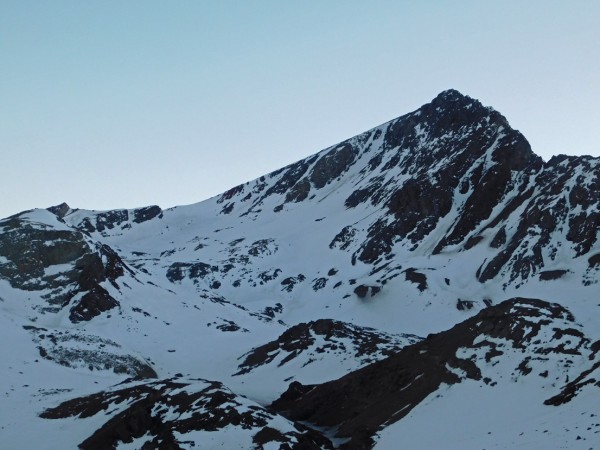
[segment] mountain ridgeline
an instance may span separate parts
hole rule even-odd
[[[456,426],[437,434],[429,429],[431,417],[453,423],[442,411],[459,411],[464,420],[479,424],[467,430],[461,448],[527,445],[584,448],[600,444],[600,426],[593,411],[599,395],[600,295],[600,158],[561,155],[544,162],[500,113],[454,90],[447,90],[421,108],[276,171],[197,204],[166,209],[154,206],[128,210],[90,211],[62,205],[20,213],[0,221],[0,334],[17,348],[3,352],[7,402],[14,414],[1,416],[0,444],[38,448],[41,441],[18,430],[35,421],[60,448],[198,448],[396,448],[400,443],[410,448],[446,447]],[[500,403],[512,397],[519,427],[506,425],[507,411],[482,402]],[[59,433],[67,422],[74,429],[70,436]]]
[[[451,249],[469,250],[487,237],[489,246],[499,250],[494,258],[481,265],[476,277],[482,282],[494,278],[504,269],[511,281],[539,273],[545,266],[542,251],[548,252],[551,261],[558,251],[551,235],[560,233],[573,250],[573,257],[588,254],[594,245],[600,218],[597,206],[600,194],[598,160],[590,157],[556,156],[547,163],[533,153],[524,135],[512,129],[501,114],[454,90],[444,92],[422,108],[269,175],[270,184],[263,179],[233,188],[220,197],[223,214],[251,214],[262,208],[271,196],[276,196],[274,212],[283,211],[289,203],[314,200],[322,189],[348,183],[353,187],[344,202],[346,208],[374,207],[381,212],[371,221],[361,226],[360,232],[366,239],[351,239],[358,229],[345,227],[332,241],[331,246],[346,245],[353,248],[352,259],[374,264],[386,259],[399,243],[414,249],[434,246],[430,251],[435,254]]]

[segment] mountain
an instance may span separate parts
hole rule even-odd
[[[557,156],[545,163],[500,113],[452,89],[416,110],[288,166],[199,203],[162,210],[158,205],[129,210],[91,211],[63,205],[23,212],[0,221],[0,332],[2,339],[0,442],[1,448],[296,448],[593,448],[600,445],[600,421],[596,411],[600,393],[600,242],[600,158]]]

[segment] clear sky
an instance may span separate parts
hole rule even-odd
[[[455,88],[499,110],[529,140],[535,152],[546,159],[558,153],[600,155],[600,2],[593,0],[411,1],[389,0],[265,1],[39,0],[0,0],[0,217],[35,207],[46,207],[65,201],[75,208],[107,209],[155,204],[165,207],[198,202],[422,106],[444,89]]]

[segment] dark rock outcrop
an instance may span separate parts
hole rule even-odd
[[[357,151],[347,142],[336,147],[322,156],[315,164],[309,176],[310,180],[318,190],[340,176],[349,168],[354,161],[357,155]]]
[[[286,330],[278,339],[256,348],[241,357],[245,359],[239,366],[239,371],[234,375],[242,375],[250,372],[258,367],[267,365],[278,359],[278,366],[284,365],[309,350],[314,353],[339,352],[347,353],[358,360],[371,361],[394,353],[406,343],[413,343],[419,341],[419,337],[412,335],[393,335],[381,332],[371,328],[362,327],[330,319],[318,319],[320,320],[295,325]],[[325,344],[317,344],[321,339],[325,340]]]
[[[354,289],[354,293],[360,298],[373,297],[378,294],[381,290],[381,286],[373,285],[375,286],[370,286],[362,284],[360,285],[359,285]]]
[[[193,380],[174,378],[144,383],[131,383],[126,387],[70,400],[41,413],[40,417],[54,420],[75,417],[84,420],[102,413],[108,415],[108,420],[90,436],[77,446],[83,450],[94,450],[116,448],[119,444],[136,442],[137,448],[175,449],[188,448],[185,441],[186,434],[200,431],[222,433],[221,439],[227,443],[225,432],[238,428],[247,432],[258,447],[270,442],[277,442],[281,448],[296,449],[333,449],[331,442],[319,433],[301,425],[289,426],[289,430],[277,430],[274,415],[243,398],[235,395],[220,383],[198,379]]]
[[[65,202],[61,203],[61,204],[47,208],[47,210],[54,214],[60,219],[62,219],[70,210],[70,209],[69,205]]]
[[[85,293],[70,310],[69,319],[74,323],[90,320],[96,316],[113,308],[118,306],[119,304],[102,286],[97,285]]]
[[[299,383],[291,384],[288,391],[272,404],[273,408],[292,420],[297,420],[336,430],[335,437],[349,440],[340,447],[349,449],[370,448],[373,436],[384,424],[388,425],[401,419],[443,383],[454,384],[466,379],[481,380],[483,375],[477,361],[459,356],[458,349],[489,347],[488,353],[491,359],[502,354],[498,349],[497,339],[506,340],[515,349],[528,349],[542,355],[552,352],[571,351],[553,343],[541,344],[539,340],[533,345],[539,334],[553,328],[553,321],[570,323],[574,320],[572,315],[560,305],[548,303],[540,300],[517,298],[489,307],[447,331],[431,335],[424,340],[403,348],[396,354],[351,373],[339,379],[316,386],[303,386]],[[583,335],[575,333],[578,347],[587,344]],[[563,335],[554,333],[554,339],[560,340]]]
[[[57,312],[74,300],[69,317],[74,322],[89,320],[101,313],[120,305],[100,283],[107,281],[118,290],[119,286],[117,280],[127,272],[133,276],[133,271],[126,265],[115,251],[106,244],[91,244],[80,231],[56,230],[41,224],[28,223],[16,217],[9,221],[1,221],[4,232],[0,234],[0,254],[7,262],[0,264],[0,277],[9,281],[12,287],[32,291],[46,291],[43,297],[48,303],[47,312]]]
[[[162,209],[156,205],[130,210],[123,209],[100,212],[90,217],[86,217],[76,226],[80,229],[89,233],[96,232],[102,233],[119,227],[123,229],[131,228],[131,222],[138,224],[157,218],[162,218]]]

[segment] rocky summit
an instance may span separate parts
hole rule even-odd
[[[0,448],[163,449],[224,448],[269,449],[600,448],[600,182],[600,158],[558,155],[544,162],[502,114],[454,90],[447,90],[421,108],[276,171],[197,204],[166,209],[152,206],[129,210],[93,211],[62,205],[28,211],[0,220],[0,395]]]

